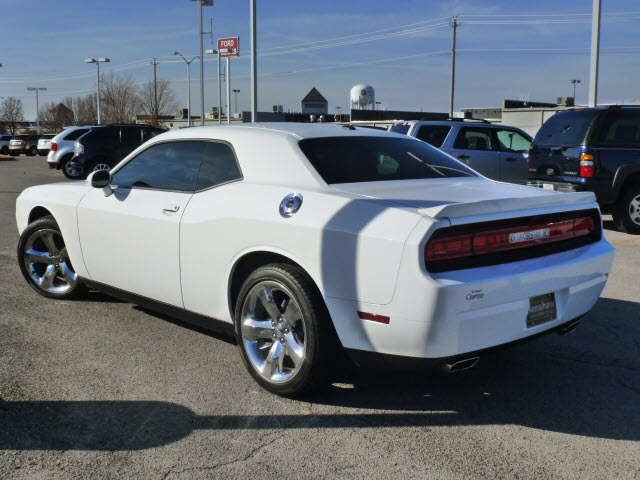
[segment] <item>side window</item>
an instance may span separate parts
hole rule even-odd
[[[143,128],[142,131],[142,142],[144,143],[149,140],[162,133],[166,132],[163,130],[152,128]]]
[[[201,190],[234,180],[241,179],[242,175],[239,168],[233,152],[229,145],[221,143],[210,142],[206,144],[206,149],[198,177],[196,190]]]
[[[602,126],[597,136],[597,144],[601,146],[611,146],[640,147],[640,111],[632,110],[621,110],[612,112],[608,115],[603,117]]]
[[[508,130],[497,130],[497,136],[500,149],[504,151],[513,152],[525,153],[529,151],[531,145],[531,141],[516,131]]]
[[[474,150],[485,151],[495,150],[493,142],[491,129],[479,127],[465,127],[460,130],[455,142],[454,147],[456,149]]]
[[[133,148],[136,148],[142,144],[142,140],[141,129],[138,127],[121,127],[121,142],[122,146]]]
[[[188,192],[194,191],[204,151],[207,144],[202,142],[176,142],[156,145],[143,151],[120,169],[114,173],[112,183],[119,187],[138,187],[165,190],[172,190]]]
[[[74,141],[76,140],[89,131],[89,129],[76,129],[67,135],[64,139],[66,141]]]
[[[445,125],[425,125],[420,127],[415,137],[428,143],[436,148],[440,148],[443,144],[452,127]]]

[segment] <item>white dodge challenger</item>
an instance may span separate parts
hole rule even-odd
[[[566,194],[491,181],[424,142],[402,135],[350,127],[297,124],[251,124],[242,126],[200,127],[165,133],[140,146],[111,171],[96,171],[85,181],[28,187],[18,198],[16,210],[20,239],[18,247],[19,264],[28,284],[45,297],[67,299],[90,287],[210,328],[226,327],[235,332],[242,358],[255,381],[276,394],[294,396],[330,381],[335,362],[342,350],[358,363],[374,360],[444,364],[453,370],[472,367],[481,355],[491,349],[552,331],[568,332],[591,310],[608,280],[615,249],[604,239],[599,208],[591,192]]]

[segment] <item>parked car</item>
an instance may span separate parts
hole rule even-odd
[[[373,356],[387,366],[399,361],[449,365],[452,371],[473,366],[488,349],[552,332],[566,333],[575,327],[593,307],[609,278],[615,250],[602,235],[601,217],[592,192],[566,194],[488,180],[434,147],[410,137],[349,126],[267,123],[259,125],[198,127],[168,132],[146,142],[110,171],[93,171],[87,181],[27,188],[16,201],[19,267],[30,286],[46,298],[69,299],[88,286],[207,327],[234,330],[242,358],[254,380],[273,393],[296,396],[329,381],[335,368],[344,369],[342,349],[361,364]]]
[[[118,125],[96,126],[77,140],[74,149],[74,155],[67,168],[75,171],[77,175],[75,178],[84,178],[93,171],[102,169],[109,170],[115,166],[130,153],[142,144],[157,135],[165,132],[167,130],[146,125]]]
[[[536,135],[532,146],[528,177],[552,188],[568,184],[576,191],[586,190],[594,192],[601,207],[605,212],[610,212],[617,227],[627,233],[640,234],[640,106],[616,106],[609,107],[574,109],[558,113],[548,119]]]
[[[15,137],[12,135],[0,135],[0,155],[9,155],[9,141]]]
[[[9,151],[10,155],[16,156],[23,153],[29,156],[34,156],[38,153],[37,150],[37,145],[39,138],[40,140],[41,135],[29,134],[22,135],[16,135],[9,143]]]
[[[55,135],[56,134],[42,134],[37,143],[37,151],[38,155],[43,156],[47,155],[51,148],[51,142]]]
[[[47,160],[49,168],[61,170],[66,177],[70,179],[75,179],[79,178],[79,174],[73,169],[68,166],[74,155],[75,143],[79,138],[90,131],[95,126],[88,125],[86,126],[74,126],[66,129],[54,137],[51,141],[51,150],[48,155]]]
[[[390,131],[405,134],[418,138],[451,155],[483,175],[494,180],[517,183],[525,183],[527,179],[527,158],[532,139],[528,134],[518,128],[493,124],[487,122],[454,120],[452,121],[406,121],[397,123]]]

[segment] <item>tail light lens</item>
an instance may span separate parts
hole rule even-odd
[[[78,143],[75,144],[74,153],[77,155],[83,154],[84,152],[84,147],[82,144]]]
[[[494,222],[492,226],[478,224],[476,232],[470,233],[474,225],[446,228],[435,232],[425,247],[425,260],[428,271],[443,271],[474,267],[461,264],[452,269],[440,262],[462,260],[473,257],[477,258],[489,254],[498,254],[526,248],[551,244],[562,241],[576,239],[584,240],[591,237],[599,231],[598,216],[596,212],[589,215],[583,211],[569,219],[566,215],[548,220],[524,222],[515,225],[512,220],[510,225],[501,227],[505,222]],[[510,260],[503,260],[486,264],[494,264],[505,263]],[[468,230],[461,233],[461,229]]]
[[[56,152],[58,150],[58,146],[56,142],[52,142],[51,145],[51,151]]]
[[[594,177],[595,171],[595,159],[593,155],[584,153],[580,157],[580,177],[586,178],[590,178]]]

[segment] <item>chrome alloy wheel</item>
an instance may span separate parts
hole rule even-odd
[[[253,367],[266,380],[273,383],[282,383],[291,380],[299,371],[305,359],[306,345],[306,331],[301,310],[298,303],[291,292],[281,283],[269,280],[260,282],[253,286],[246,296],[242,308],[240,329],[244,348]]]
[[[64,166],[65,172],[67,173],[68,177],[72,178],[79,177],[80,175],[78,171],[74,168],[71,166],[71,162],[67,161]]]
[[[78,279],[69,259],[61,233],[52,229],[43,229],[35,232],[28,238],[24,248],[24,262],[28,273],[33,281],[40,289],[52,293],[63,293],[72,289],[77,284]]]
[[[111,169],[111,167],[107,164],[103,163],[99,163],[95,165],[93,169],[94,172],[99,170],[103,170],[110,171]]]
[[[630,219],[636,224],[640,225],[640,194],[631,200],[629,207],[629,211]]]

